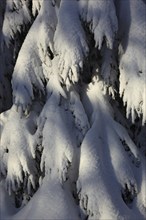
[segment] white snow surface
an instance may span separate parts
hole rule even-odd
[[[14,220],[18,219],[18,220],[22,219],[22,220],[26,219],[30,220],[31,219],[36,220],[57,219],[74,219],[78,220],[79,218],[79,211],[72,198],[72,196],[70,192],[66,189],[62,187],[58,181],[54,178],[47,180],[46,177],[43,181],[42,185],[28,204],[24,208],[20,210],[16,210],[13,203],[9,197],[9,201],[7,193],[3,187],[2,185],[0,189],[1,194],[0,207],[2,211],[1,215],[1,219],[3,220],[14,219]]]

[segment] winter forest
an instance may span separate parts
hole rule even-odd
[[[0,220],[7,220],[84,220],[146,220],[146,0],[0,0],[0,147]]]

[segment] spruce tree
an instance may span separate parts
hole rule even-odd
[[[1,46],[0,83],[1,87],[0,92],[1,109],[0,124],[1,133],[0,149],[1,173],[0,184],[1,200],[0,208],[2,219],[115,219],[145,219],[146,201],[146,190],[145,186],[146,180],[145,154],[146,150],[145,126],[146,118],[146,71],[145,54],[146,48],[145,31],[146,19],[145,15],[146,3],[142,0],[49,0],[6,0],[1,3],[0,22],[1,31],[0,36]]]

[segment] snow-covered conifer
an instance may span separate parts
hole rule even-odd
[[[145,193],[146,170],[145,165],[145,152],[146,148],[145,131],[146,114],[145,109],[145,79],[146,75],[145,62],[145,13],[146,5],[144,0],[116,0],[37,0],[28,1],[8,0],[3,3],[0,25],[3,29],[0,33],[0,38],[3,51],[0,55],[1,63],[0,70],[2,102],[5,105],[1,108],[0,125],[0,163],[0,192],[1,196],[0,205],[2,219],[106,219],[145,219],[146,200]],[[5,98],[10,94],[10,100]]]

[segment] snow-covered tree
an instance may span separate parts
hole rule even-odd
[[[29,8],[30,4],[28,0],[27,1],[23,0],[20,1],[16,0],[12,0],[8,1],[1,1],[1,11],[0,15],[1,17],[2,31],[0,34],[1,44],[1,50],[0,57],[1,61],[0,74],[0,86],[1,84],[0,93],[0,112],[1,112],[10,108],[12,104],[12,98],[11,83],[11,79],[15,63],[19,51],[31,22],[31,16],[32,18]]]
[[[146,91],[146,64],[145,60],[146,44],[145,36],[146,14],[146,2],[142,0],[32,0],[6,0],[1,3],[0,12],[0,39],[1,43],[0,64],[0,97],[1,105],[0,128],[1,132],[0,141],[0,188],[1,198],[0,203],[1,219],[108,219],[146,219],[146,163],[145,159],[146,145]]]

